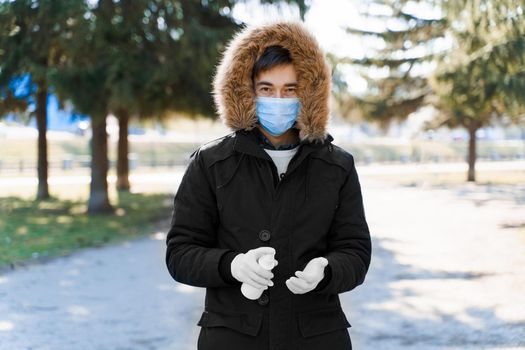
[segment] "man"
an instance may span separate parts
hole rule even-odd
[[[353,156],[332,143],[333,137],[325,130],[329,119],[330,69],[316,40],[300,22],[282,21],[244,29],[237,33],[227,48],[214,78],[214,97],[221,118],[234,132],[201,146],[193,153],[174,200],[172,224],[167,236],[166,264],[171,275],[178,282],[206,288],[205,307],[198,324],[201,328],[198,343],[198,349],[314,349],[347,350],[352,348],[348,329],[350,325],[341,307],[338,294],[349,291],[363,283],[370,264],[372,247],[369,231],[364,212],[362,196]],[[245,297],[240,290],[243,282],[264,291],[256,301]],[[256,261],[265,254],[275,254],[276,266],[270,271],[263,269]]]

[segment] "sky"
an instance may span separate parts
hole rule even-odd
[[[305,24],[312,32],[315,35],[323,49],[342,54],[347,54],[358,55],[363,53],[360,45],[353,45],[349,40],[349,36],[344,33],[343,27],[354,23],[360,26],[360,20],[357,6],[353,0],[311,0],[309,10],[305,17]],[[299,20],[299,12],[297,8],[284,5],[280,6],[276,5],[267,5],[263,6],[256,0],[251,0],[244,3],[240,3],[235,6],[232,13],[232,17],[250,24],[260,24],[270,19],[275,19],[279,18],[288,19],[295,19]],[[344,41],[344,45],[340,44]]]

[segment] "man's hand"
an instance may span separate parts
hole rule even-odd
[[[232,276],[239,281],[243,283],[246,283],[256,288],[262,289],[266,289],[270,286],[274,285],[271,280],[274,276],[272,272],[265,269],[259,265],[258,260],[261,257],[266,254],[275,254],[275,249],[271,247],[260,247],[247,251],[249,252],[239,254],[232,260],[231,267]],[[275,267],[277,264],[276,260]]]
[[[295,276],[290,277],[286,282],[287,288],[295,294],[303,294],[313,290],[324,277],[324,269],[328,264],[328,260],[323,257],[318,257],[311,260],[306,266],[303,271],[296,271]]]

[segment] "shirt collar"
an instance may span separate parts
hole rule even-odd
[[[257,136],[258,142],[261,147],[265,149],[276,150],[287,150],[292,149],[296,147],[300,144],[300,141],[295,142],[295,143],[280,145],[276,147],[272,144],[270,140],[263,134],[257,126],[254,129],[254,131]]]

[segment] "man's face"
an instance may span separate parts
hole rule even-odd
[[[292,64],[283,64],[285,65],[280,65],[259,74],[255,79],[255,92],[257,97],[258,96],[280,98],[290,98],[297,97],[297,79],[295,69]]]

